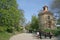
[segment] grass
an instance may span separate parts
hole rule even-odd
[[[12,33],[2,32],[0,32],[0,40],[9,40],[9,39],[12,35]]]
[[[0,40],[9,40],[11,36],[22,33],[22,32],[11,33],[5,32],[0,32]]]

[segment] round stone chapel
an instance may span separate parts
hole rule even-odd
[[[38,14],[39,22],[39,27],[43,29],[52,29],[52,30],[56,28],[56,21],[54,16],[53,13],[48,10],[48,6],[44,6],[43,9],[43,11]]]

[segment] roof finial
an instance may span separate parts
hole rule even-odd
[[[43,8],[44,13],[45,12],[48,11],[48,6],[45,5]]]

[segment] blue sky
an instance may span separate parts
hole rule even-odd
[[[19,9],[23,9],[24,11],[24,15],[26,19],[26,22],[31,21],[32,14],[33,15],[38,15],[38,12],[43,9],[41,8],[45,5],[47,5],[50,9],[50,6],[52,2],[52,0],[17,0],[18,6]]]

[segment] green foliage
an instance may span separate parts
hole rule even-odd
[[[9,27],[9,29],[8,27],[6,31],[10,33],[12,33],[14,31],[13,27]]]
[[[60,0],[54,0],[51,6],[52,9],[56,11],[53,12],[57,12],[55,13],[59,15],[57,16],[59,19],[57,21],[58,23],[56,24],[60,24],[60,4]]]
[[[46,29],[43,31],[48,33],[52,31],[49,29]]]
[[[18,29],[16,27],[19,27],[20,25],[18,24],[23,23],[24,21],[23,21],[24,20],[24,14],[23,14],[23,11],[18,9],[17,3],[16,3],[16,0],[0,0],[0,25],[1,27],[0,28],[2,32],[4,30],[6,29],[6,30],[12,31],[13,26],[15,29]],[[6,28],[4,29],[4,28]],[[2,29],[1,28],[2,28]]]
[[[60,35],[59,30],[52,30],[52,33],[56,36]]]
[[[36,31],[39,29],[38,20],[38,18],[37,17],[33,15],[31,21],[32,22],[27,23],[25,29],[31,31],[35,32]]]
[[[49,33],[50,32],[55,36],[56,36],[60,35],[60,29],[56,29],[52,30],[50,29],[46,29],[43,31]]]
[[[25,28],[26,30],[30,30],[30,25],[31,27],[30,23],[27,23]]]
[[[16,31],[17,30],[19,32],[23,30],[23,28],[21,27],[17,27]]]
[[[38,22],[38,18],[36,16],[32,16],[31,25],[30,29],[34,31],[37,31],[39,28]]]
[[[10,38],[13,34],[12,34],[5,32],[0,32],[0,40],[9,40]]]
[[[7,27],[8,26],[3,27],[5,26],[0,26],[0,32],[6,31]]]
[[[57,20],[57,24],[60,25],[60,18]]]

